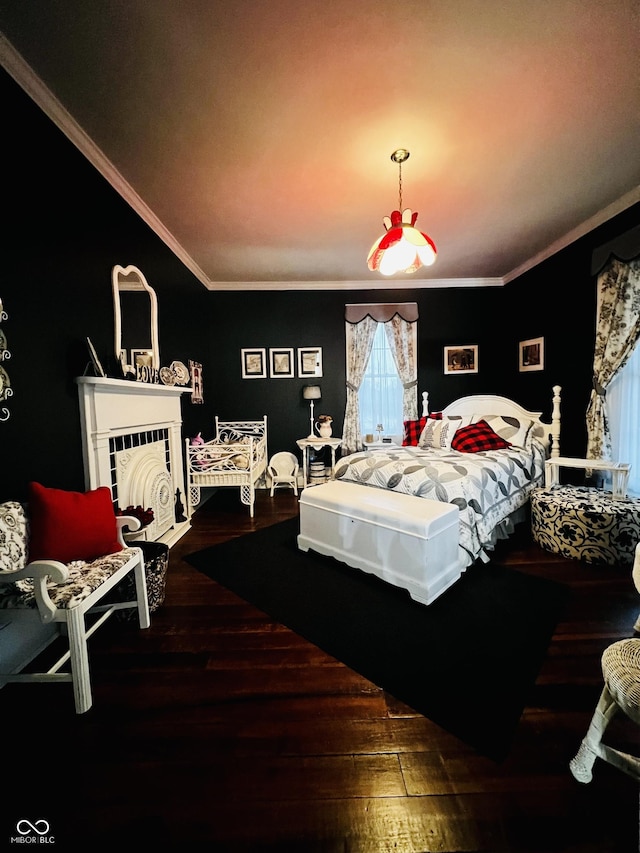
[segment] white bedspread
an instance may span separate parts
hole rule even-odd
[[[452,450],[425,449],[406,447],[380,451],[355,453],[341,459],[336,466],[336,479],[456,504],[460,511],[460,552],[461,568],[466,568],[478,559],[488,560],[487,550],[492,548],[498,538],[504,538],[510,529],[509,515],[528,503],[530,490],[544,483],[545,448],[535,439],[529,449],[513,448],[475,453],[464,453]]]

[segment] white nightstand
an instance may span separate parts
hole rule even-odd
[[[629,463],[620,463],[599,459],[585,459],[566,457],[553,457],[545,461],[545,488],[550,488],[555,485],[559,484],[560,468],[564,467],[578,469],[589,469],[610,472],[612,476],[613,498],[622,498],[626,496],[630,467]]]
[[[309,486],[308,477],[309,466],[308,461],[308,454],[310,447],[318,451],[327,446],[331,448],[331,471],[330,475],[333,479],[335,468],[335,461],[336,451],[340,446],[342,442],[342,438],[317,438],[305,438],[295,441],[302,452],[303,464],[303,487]]]
[[[381,441],[367,442],[363,442],[364,446],[367,451],[383,451],[391,449],[398,448],[402,446],[392,441]]]

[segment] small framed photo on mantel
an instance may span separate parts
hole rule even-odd
[[[544,369],[544,337],[536,338],[519,342],[519,372],[539,371]]]
[[[106,378],[106,374],[100,361],[91,339],[86,336],[86,341],[90,356],[90,363],[96,377]]]

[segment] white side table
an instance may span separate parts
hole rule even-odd
[[[302,452],[303,466],[303,487],[309,486],[308,479],[308,473],[309,469],[308,458],[309,449],[312,448],[318,451],[328,446],[331,450],[331,478],[334,478],[336,450],[341,446],[342,438],[317,438],[305,438],[297,440],[296,443]]]
[[[381,441],[367,442],[363,442],[365,450],[370,451],[382,451],[392,449],[396,449],[402,446],[395,442],[389,441]]]
[[[629,463],[620,463],[599,459],[585,459],[566,457],[553,457],[545,461],[545,488],[549,488],[559,483],[559,471],[560,467],[583,469],[590,469],[611,472],[612,476],[612,489],[614,498],[622,498],[626,496],[630,467]]]

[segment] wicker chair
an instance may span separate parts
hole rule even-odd
[[[591,781],[594,761],[598,757],[621,770],[636,780],[640,782],[640,758],[620,751],[601,742],[608,725],[618,710],[622,710],[631,720],[640,726],[640,639],[624,639],[613,644],[604,651],[602,658],[602,667],[605,684],[587,733],[581,744],[579,751],[570,763],[570,769],[573,775],[579,782],[586,783]]]
[[[270,460],[268,466],[268,472],[271,477],[271,486],[270,495],[274,496],[274,489],[280,486],[291,487],[298,496],[298,488],[297,481],[299,468],[299,464],[295,455],[286,451],[276,453]]]
[[[577,754],[570,763],[571,772],[578,781],[586,783],[591,781],[594,761],[598,756],[640,782],[640,758],[619,751],[602,743],[602,735],[613,717],[620,708],[631,720],[640,725],[640,639],[631,638],[619,641],[605,649],[601,661],[605,685],[587,733]],[[636,546],[632,577],[638,592],[640,592],[640,541]],[[640,631],[640,615],[634,626],[634,631]]]

